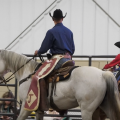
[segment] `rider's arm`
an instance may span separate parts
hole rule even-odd
[[[38,49],[38,54],[43,54],[47,52],[52,46],[54,39],[53,34],[49,31],[51,30],[48,30],[44,39],[39,50]]]
[[[105,65],[103,69],[107,69],[115,66],[120,63],[120,54],[119,54],[114,58],[116,59],[113,59],[110,63]]]
[[[72,51],[73,53],[71,54],[74,54],[75,48],[73,37],[73,32],[71,36],[72,38]]]

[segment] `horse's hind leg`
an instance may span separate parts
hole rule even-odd
[[[43,118],[44,112],[40,111],[37,110],[36,115],[36,120],[43,120]]]
[[[92,120],[101,120],[100,117],[100,109],[99,108],[95,110],[92,117]]]
[[[83,102],[78,102],[79,105],[81,109],[82,120],[92,120],[93,114],[95,111],[98,105],[96,104],[99,104],[94,102],[94,104],[89,102],[81,101]],[[98,119],[100,118],[96,119],[96,120],[100,120]]]
[[[31,111],[28,111],[24,110],[24,106],[25,102],[22,102],[22,105],[20,113],[17,119],[18,120],[25,120],[28,116],[29,114],[30,116]]]
[[[93,113],[92,112],[85,109],[83,110],[81,110],[82,118],[82,120],[92,120],[92,115]]]
[[[89,106],[84,105],[86,104],[82,105],[78,102],[79,105],[81,110],[81,114],[82,120],[92,120],[92,116],[93,112],[88,110],[87,107]]]
[[[94,112],[92,118],[92,120],[105,120],[107,118],[105,112],[104,114],[104,110],[103,112],[100,108],[97,108]]]

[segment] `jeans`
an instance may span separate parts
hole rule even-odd
[[[58,62],[54,69],[55,70],[61,67],[63,63],[64,63],[67,61],[72,59],[68,58],[61,58]]]

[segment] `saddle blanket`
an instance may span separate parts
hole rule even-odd
[[[24,108],[25,110],[32,111],[37,110],[38,106],[39,106],[39,102],[38,102],[40,99],[40,90],[39,81],[39,77],[34,75],[32,78],[32,80],[30,88],[28,92],[27,98],[25,104]],[[34,87],[35,86],[37,87]]]
[[[32,78],[32,81],[28,92],[27,97],[25,104],[24,109],[30,111],[34,111],[38,109],[40,100],[40,91],[39,80],[47,76],[54,68],[57,63],[63,56],[58,56],[56,57],[51,60],[47,60],[43,63],[35,74]]]

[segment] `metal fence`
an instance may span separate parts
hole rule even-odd
[[[98,55],[86,56],[79,56],[75,55],[77,56],[73,56],[73,58],[88,58],[88,66],[92,66],[92,59],[95,58],[115,58],[115,55]]]
[[[16,112],[17,104],[17,80],[15,78],[15,84],[7,84],[8,87],[14,87],[15,88],[14,93],[14,98],[9,99],[1,98],[0,97],[0,101],[7,101],[5,100],[10,101],[14,101],[14,113],[0,113],[0,115],[7,116],[13,116],[13,120],[17,120],[16,119],[17,110]],[[6,86],[6,84],[0,84],[0,86]]]
[[[64,117],[71,118],[71,120],[76,120],[74,119],[78,120],[82,120],[81,111],[82,110],[76,109],[70,109],[66,112],[68,113],[63,115],[49,114],[44,114],[44,117]]]
[[[78,55],[71,56],[74,58],[87,58],[88,60],[88,66],[92,66],[92,59],[95,58],[115,58],[117,56],[113,55],[90,55],[92,56],[88,55],[80,55],[82,56]],[[35,55],[29,54],[23,54],[26,55],[28,57],[33,57]],[[42,55],[44,57],[48,57],[46,55]]]

